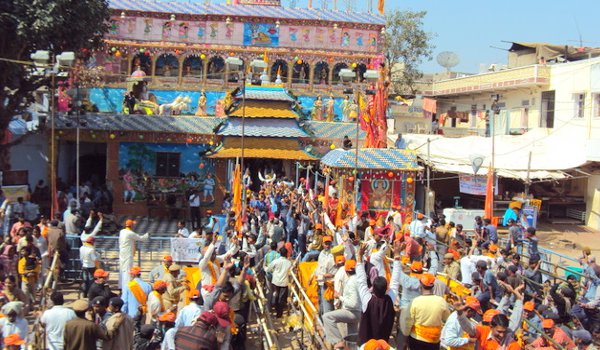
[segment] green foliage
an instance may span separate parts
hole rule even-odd
[[[100,47],[103,34],[107,32],[110,13],[107,0],[1,0],[0,5],[0,57],[4,59],[23,61],[30,61],[30,54],[38,50],[49,50],[53,54],[59,54],[65,51],[81,52],[82,49],[94,49]],[[13,116],[27,107],[28,103],[32,101],[32,93],[41,86],[48,85],[48,79],[42,78],[33,78],[29,75],[33,66],[0,60],[0,101],[4,101],[0,106],[0,134],[4,132]],[[7,169],[7,164],[0,164],[0,169]],[[3,148],[10,146],[4,144]],[[6,151],[0,148],[0,152]]]
[[[128,154],[129,160],[126,166],[135,174],[140,175],[144,172],[144,164],[149,163],[156,163],[156,153],[145,144],[141,143],[135,143],[128,146]]]
[[[423,28],[423,20],[427,11],[417,11],[419,12],[394,10],[386,13],[386,33],[384,41],[384,54],[389,73],[391,76],[393,64],[401,64],[402,68],[395,73],[392,80],[394,93],[416,93],[415,83],[422,77],[422,73],[418,70],[418,65],[424,61],[432,59],[432,51],[434,47],[431,43],[434,33],[426,32]]]

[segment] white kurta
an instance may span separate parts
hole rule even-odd
[[[120,274],[119,283],[119,287],[122,288],[130,282],[131,278],[129,272],[133,265],[134,260],[133,259],[135,243],[137,241],[146,241],[150,238],[148,233],[141,236],[128,228],[120,230],[119,237],[119,245],[120,249],[119,254],[119,270]]]

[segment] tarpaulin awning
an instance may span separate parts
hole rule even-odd
[[[551,132],[540,129],[535,129],[523,135],[499,135],[495,137],[495,148],[494,165],[496,173],[502,177],[524,180],[531,179],[563,179],[570,176],[566,171],[582,166],[587,162],[586,155],[586,140],[569,137],[557,131]],[[478,174],[485,174],[492,159],[492,141],[491,137],[470,136],[459,138],[449,138],[438,135],[407,134],[402,137],[407,141],[408,149],[413,149],[422,161],[439,171],[455,173],[473,174],[472,159],[477,157],[483,159]],[[390,137],[391,142],[395,142],[396,134]],[[428,155],[427,140],[430,139]],[[563,141],[569,140],[568,145]],[[529,156],[531,152],[531,162]]]
[[[371,148],[369,149],[359,149],[358,154],[358,166],[356,166],[356,150],[344,150],[338,149],[328,152],[321,160],[321,164],[334,168],[351,168],[381,170],[395,170],[416,171],[421,169],[417,163],[416,152],[397,149]]]

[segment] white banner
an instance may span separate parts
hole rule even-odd
[[[459,192],[463,193],[484,196],[486,195],[487,179],[487,175],[483,176],[478,176],[459,174]],[[495,191],[494,195],[497,195],[498,188],[497,183],[497,177],[496,182],[494,190]]]
[[[195,238],[171,238],[171,247],[170,251],[174,261],[177,262],[187,262],[198,263],[200,255],[200,251],[201,239]]]

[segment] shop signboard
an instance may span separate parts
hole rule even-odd
[[[475,195],[486,196],[487,176],[480,176],[460,174],[459,177],[459,191],[462,193]],[[495,192],[494,195],[497,195],[498,187],[496,178]]]

